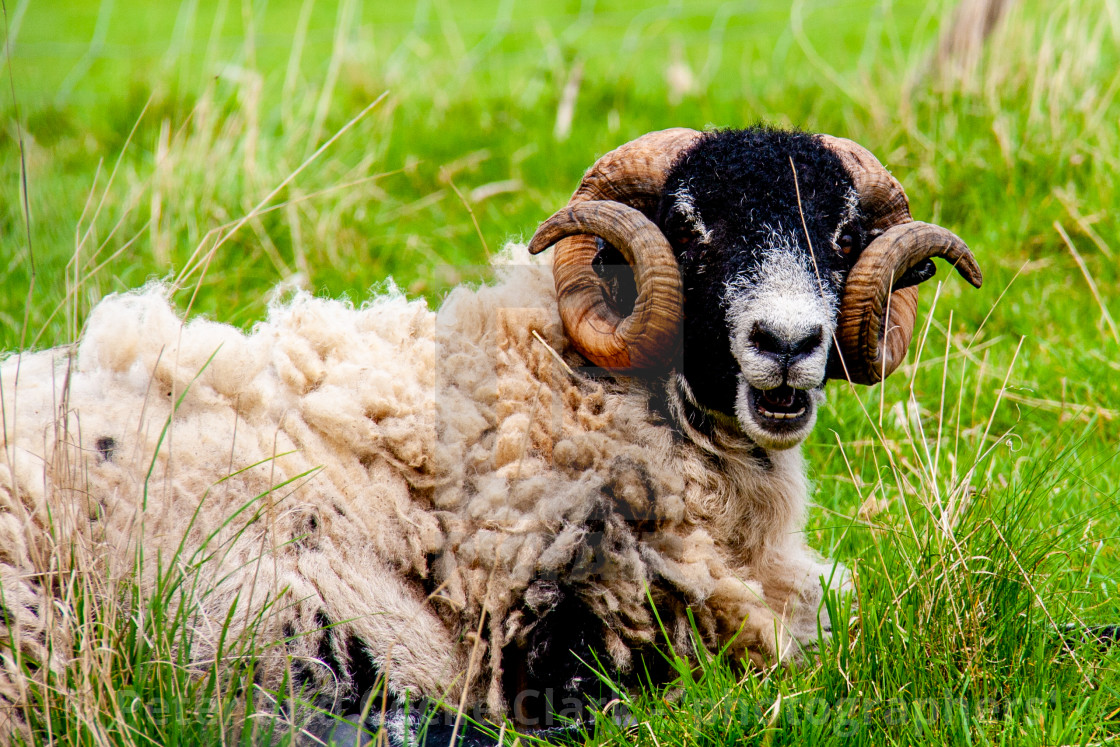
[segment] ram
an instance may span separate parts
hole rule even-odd
[[[12,355],[1,364],[5,447],[0,472],[0,702],[6,730],[22,729],[28,679],[63,669],[76,644],[74,616],[58,606],[75,573],[129,579],[142,549],[141,592],[151,594],[162,562],[203,555],[192,655],[204,660],[253,620],[258,640],[279,642],[261,653],[260,687],[278,691],[283,681],[325,710],[347,715],[382,677],[392,698],[461,703],[488,718],[533,725],[552,707],[588,698],[596,682],[582,663],[596,657],[624,683],[656,667],[662,625],[679,652],[721,647],[756,665],[800,657],[817,644],[824,584],[845,584],[843,571],[817,556],[803,541],[809,486],[798,446],[812,430],[829,377],[874,384],[902,363],[914,326],[918,283],[933,275],[932,257],[943,257],[978,287],[981,274],[966,245],[946,229],[911,220],[905,191],[868,151],[845,139],[761,128],[700,133],[682,128],[651,133],[606,154],[588,171],[569,205],[543,224],[527,247],[534,254],[556,244],[550,266],[515,246],[493,285],[456,289],[435,312],[389,288],[360,306],[301,295],[279,304],[248,334],[205,320],[181,321],[159,286],[107,298],[93,310],[77,347]],[[410,723],[390,705],[391,738],[402,739]]]

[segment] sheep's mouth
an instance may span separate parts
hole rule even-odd
[[[794,388],[788,385],[783,385],[766,391],[750,386],[750,405],[758,423],[768,430],[783,431],[795,429],[803,425],[812,415],[812,403],[808,391]]]

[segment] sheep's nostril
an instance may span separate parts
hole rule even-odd
[[[821,327],[818,326],[809,334],[793,345],[790,357],[791,362],[799,360],[812,354],[823,344],[823,336]]]
[[[788,354],[789,347],[785,340],[756,323],[749,338],[752,345],[761,353],[777,356],[784,356]]]

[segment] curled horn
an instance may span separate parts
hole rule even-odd
[[[528,245],[534,255],[557,243],[553,266],[560,314],[568,335],[576,349],[596,365],[616,369],[636,369],[660,367],[670,363],[678,350],[684,298],[677,263],[668,242],[648,216],[657,207],[668,172],[680,153],[695,142],[701,133],[683,127],[646,134],[602,156],[586,173],[568,205],[542,224]],[[638,293],[632,314],[622,318],[591,265],[598,251],[595,235],[617,247],[633,269]]]
[[[839,356],[830,363],[829,376],[862,384],[873,384],[883,380],[903,362],[912,337],[917,309],[918,287],[914,285],[898,288],[899,281],[911,270],[934,257],[940,257],[950,262],[969,283],[978,288],[982,285],[982,274],[973,254],[961,239],[945,228],[912,220],[907,197],[900,184],[868,150],[849,140],[822,135],[820,140],[838,156],[853,180],[863,214],[869,219],[869,228],[875,237],[863,251],[849,274],[841,303],[836,334]]]

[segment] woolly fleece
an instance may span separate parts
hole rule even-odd
[[[647,587],[679,651],[691,650],[686,609],[691,609],[707,646],[726,645],[758,664],[790,656],[816,639],[821,577],[833,573],[802,541],[808,489],[799,449],[763,454],[744,440],[684,438],[650,403],[665,392],[638,380],[596,378],[578,371],[583,362],[567,343],[557,313],[551,270],[514,246],[493,285],[453,291],[437,312],[389,287],[360,306],[301,294],[275,305],[250,334],[200,318],[184,323],[159,286],[106,298],[92,311],[79,345],[11,356],[0,365],[4,424],[0,495],[0,723],[18,711],[26,684],[14,651],[59,672],[74,640],[57,598],[70,572],[60,548],[79,548],[81,572],[126,580],[142,547],[144,590],[149,594],[158,568],[184,546],[187,558],[204,546],[214,556],[202,566],[209,594],[200,595],[195,654],[204,659],[236,599],[231,636],[269,602],[257,639],[288,642],[263,657],[262,686],[278,688],[287,665],[309,691],[324,693],[324,705],[361,694],[354,673],[375,664],[395,691],[458,702],[466,682],[466,701],[500,717],[509,708],[502,687],[502,649],[546,623],[550,579],[571,587],[600,623],[602,648],[624,670],[636,649],[661,637],[647,600]]]

